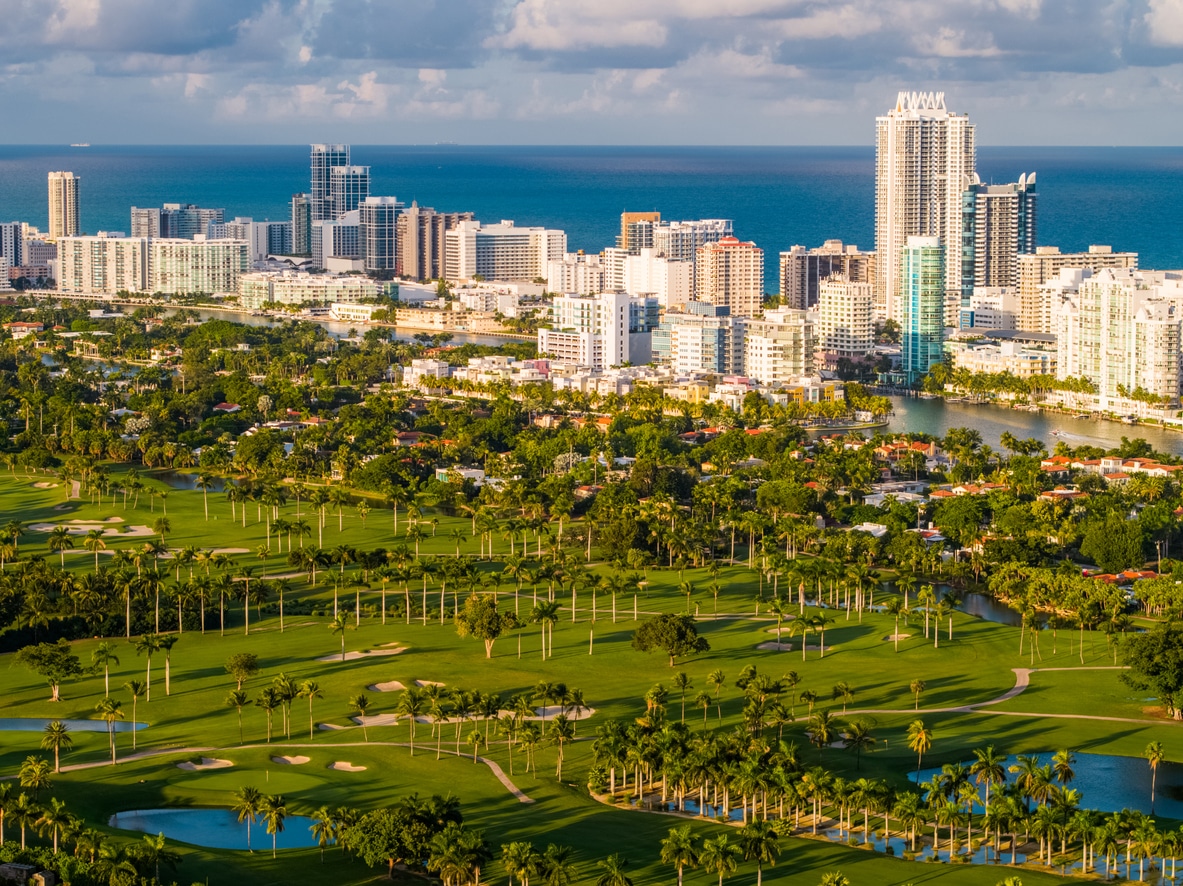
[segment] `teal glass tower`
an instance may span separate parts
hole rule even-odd
[[[901,255],[902,347],[901,368],[911,384],[924,376],[932,365],[942,360],[945,323],[945,309],[944,248],[939,237],[910,236],[907,240]]]

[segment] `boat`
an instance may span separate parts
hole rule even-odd
[[[89,142],[83,142],[81,143],[71,143],[69,147],[82,148],[87,148],[91,146]]]
[[[1084,413],[1080,413],[1073,416],[1074,419],[1086,420],[1092,417],[1088,414]]]
[[[1132,415],[1126,415],[1121,418],[1121,423],[1129,425],[1136,425],[1138,420],[1136,416]]]
[[[1051,436],[1056,437],[1063,436],[1063,432],[1058,429],[1054,429],[1049,432]]]

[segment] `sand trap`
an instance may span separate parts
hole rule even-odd
[[[41,481],[33,484],[33,488],[43,489],[56,488],[59,484],[45,481]]]
[[[374,726],[393,726],[398,725],[399,717],[397,714],[380,714],[363,717],[357,716],[349,718],[358,725],[367,727]],[[422,718],[420,722],[432,722],[426,718]]]
[[[344,730],[346,727],[337,724],[325,723],[319,723],[316,729],[323,731],[337,731]]]
[[[213,549],[212,553],[217,554],[233,555],[234,554],[245,554],[250,553],[250,550],[246,548],[230,547],[228,548],[219,548]]]
[[[349,661],[373,657],[390,656],[400,654],[406,650],[406,646],[393,649],[382,649],[366,651],[350,651],[345,653],[343,661]],[[325,656],[315,659],[319,662],[323,662],[342,661],[342,657],[340,653]]]
[[[177,768],[186,771],[195,771],[212,770],[230,768],[234,765],[231,761],[216,758],[202,757],[200,763],[194,763],[190,761],[181,762],[177,764]]]
[[[370,684],[367,689],[374,692],[382,692],[403,691],[406,687],[399,681],[390,681],[380,683]]]
[[[541,706],[534,709],[534,716],[526,716],[525,720],[552,720],[562,712],[561,706]],[[585,707],[576,710],[568,706],[566,713],[568,720],[581,720],[588,719],[596,713],[596,709]],[[500,710],[499,716],[516,716],[516,712],[509,710]]]
[[[791,644],[787,642],[783,642],[779,644],[775,641],[769,641],[758,645],[757,649],[767,651],[789,651],[792,649]],[[810,645],[806,647],[806,651],[821,651],[821,646]],[[835,646],[827,646],[825,649],[826,652],[833,650]],[[800,652],[800,646],[796,650]]]
[[[271,759],[274,763],[286,765],[302,765],[310,762],[310,758],[306,756],[297,755],[295,756],[272,756]]]
[[[84,524],[109,523],[124,523],[124,518],[117,516],[111,516],[102,521],[98,520],[88,520],[76,519],[68,522],[75,524]]]
[[[397,647],[402,645],[400,641],[388,642],[390,643],[379,644],[379,648]]]
[[[892,634],[883,637],[883,641],[888,641],[893,642],[899,640],[904,640],[910,638],[912,634],[902,633]]]
[[[796,619],[796,616],[790,615],[784,617],[785,623]],[[777,628],[773,627],[766,629],[767,633],[774,634],[778,632]],[[787,628],[782,625],[781,631],[782,635],[788,632]]]
[[[361,765],[355,765],[347,761],[336,761],[329,764],[327,768],[338,771],[355,772],[365,771],[368,767]]]
[[[82,536],[93,530],[101,530],[104,537],[151,537],[157,534],[149,527],[141,525],[133,526],[111,527],[99,522],[71,521],[67,524],[61,524],[71,535]],[[59,524],[45,523],[38,523],[30,525],[29,530],[40,532],[51,532],[57,528]]]
[[[414,683],[419,687],[424,688],[428,686],[433,686],[442,687],[446,685],[445,683],[441,682],[426,680],[415,680]]]

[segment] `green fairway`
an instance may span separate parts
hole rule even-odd
[[[922,717],[934,734],[925,766],[964,761],[986,743],[1008,754],[1070,748],[1138,756],[1151,739],[1176,747],[1179,726],[1142,711],[1149,703],[1117,681],[1117,671],[1081,669],[1076,633],[1060,632],[1056,655],[1045,637],[1042,662],[1019,654],[1019,630],[954,613],[936,648],[916,613],[899,630],[910,635],[894,649],[892,616],[809,607],[806,616],[827,615],[824,658],[813,633],[806,654],[783,622],[788,652],[757,648],[776,639],[766,605],[773,589],[741,563],[721,567],[717,609],[707,569],[650,568],[634,602],[639,616],[699,610],[698,628],[712,648],[670,667],[664,653],[643,654],[632,649],[634,593],[618,594],[614,622],[610,592],[580,589],[573,618],[570,590],[558,587],[552,658],[542,659],[541,625],[528,623],[498,639],[488,660],[480,640],[459,637],[450,616],[439,622],[440,575],[430,578],[424,614],[422,579],[387,582],[387,624],[380,617],[383,583],[373,575],[364,587],[340,579],[361,575],[358,563],[321,566],[313,585],[302,570],[286,565],[288,541],[263,559],[255,551],[267,541],[267,507],[246,503],[246,525],[222,495],[208,494],[209,521],[201,492],[172,490],[164,502],[141,493],[139,503],[65,501],[63,487],[35,488],[49,477],[0,477],[1,523],[18,518],[26,527],[19,549],[59,562],[36,524],[74,520],[150,528],[168,505],[167,548],[228,549],[233,564],[212,572],[289,575],[282,633],[274,598],[250,609],[249,634],[241,601],[227,602],[224,637],[219,630],[216,600],[204,632],[187,628],[171,650],[170,694],[165,694],[163,652],[152,657],[152,698],[139,697],[135,717],[150,725],[135,736],[135,760],[130,732],[116,735],[119,765],[107,765],[106,733],[77,733],[62,765],[97,764],[55,775],[51,793],[99,828],[117,811],[177,805],[228,806],[243,785],[286,796],[290,814],[309,814],[322,805],[376,808],[411,793],[459,796],[466,823],[482,830],[495,846],[516,839],[573,846],[580,882],[595,880],[598,861],[615,851],[631,859],[630,874],[638,884],[673,880],[673,868],[659,862],[660,840],[684,819],[601,805],[586,790],[596,729],[611,719],[631,722],[646,713],[645,693],[663,682],[668,720],[682,720],[683,695],[672,682],[678,670],[688,675],[684,717],[693,735],[740,727],[744,699],[733,683],[747,665],[775,679],[794,671],[800,680],[784,700],[796,719],[765,730],[765,739],[796,741],[804,766],[822,765],[844,779],[879,778],[902,790],[917,761],[905,738],[909,722]],[[365,692],[371,718],[394,714],[401,693],[367,688],[397,681],[500,694],[504,706],[518,693],[531,697],[540,680],[580,690],[593,715],[575,722],[575,739],[566,747],[561,782],[556,778],[557,748],[545,743],[536,750],[537,772],[526,773],[526,754],[512,753],[494,726],[480,755],[497,764],[532,803],[521,803],[486,764],[473,761],[467,736],[487,724],[475,717],[459,731],[450,723],[419,722],[412,757],[408,724],[356,726],[350,699]],[[814,886],[826,871],[842,870],[856,886],[914,883],[995,884],[1008,872],[994,867],[912,863],[816,840],[792,837],[764,879],[789,886]],[[330,847],[323,867],[316,849],[248,854],[185,847],[177,881],[344,884],[368,882],[384,875]],[[0,717],[91,718],[103,692],[103,671],[63,682],[61,701],[52,703],[46,682],[0,656]],[[323,697],[292,702],[289,738],[277,709],[269,743],[265,712],[252,704],[242,710],[242,744],[236,710],[225,702],[235,683],[223,667],[231,654],[257,654],[261,671],[243,686],[252,699],[279,674],[317,682]],[[406,513],[395,536],[391,510],[374,507],[364,521],[354,508],[328,509],[322,531],[305,501],[301,511],[314,528],[303,544],[364,550],[406,544]],[[860,761],[842,748],[812,747],[805,733],[805,689],[817,693],[816,709],[844,718],[832,688],[843,682],[853,690],[848,711],[864,711],[878,742]],[[426,512],[419,557],[476,557],[480,543],[468,519]],[[108,638],[120,662],[110,670],[111,691],[130,721],[133,701],[123,684],[147,678],[147,660],[121,637]],[[0,772],[14,775],[27,755],[41,753],[37,732],[5,732],[0,747]],[[528,612],[549,593],[548,581],[524,585],[515,602],[516,581],[506,575],[498,589],[502,611]],[[996,707],[943,712],[931,709],[981,705],[1013,689],[1016,668],[1064,668],[1033,673],[1029,690]],[[1145,723],[1002,716],[991,711],[1082,714],[1147,719]],[[343,639],[329,630],[335,593],[348,626],[343,635],[345,652],[404,652],[339,660]],[[1084,666],[1113,666],[1104,636],[1085,636]],[[78,540],[64,564],[79,579],[93,571],[95,556]],[[511,541],[493,532],[494,562],[478,562],[480,573],[501,572]],[[185,772],[176,765],[205,756],[231,761],[232,768]],[[106,535],[106,552],[138,549],[148,538]],[[176,631],[175,601],[166,592],[161,631]],[[1024,885],[1064,882],[1053,874],[1023,870]],[[469,593],[459,580],[444,590],[447,608]],[[85,665],[100,641],[96,638],[72,644]],[[708,837],[725,831],[721,824],[696,820],[693,829]],[[755,866],[745,862],[730,883],[754,883]],[[179,565],[168,556],[157,564],[171,584]],[[196,562],[179,566],[181,581],[206,569]],[[615,574],[593,551],[593,576]],[[504,875],[496,862],[486,867],[484,879],[501,883]],[[717,696],[707,676],[718,669],[727,678]],[[272,756],[308,756],[300,766],[275,763]],[[416,609],[409,625],[400,608],[408,593]],[[910,682],[925,681],[917,714]],[[356,773],[329,769],[337,761],[367,768]],[[699,870],[686,876],[694,882],[713,882],[713,876]],[[280,509],[288,522],[297,518],[291,501]],[[711,696],[705,709],[694,701],[700,691]],[[689,602],[678,586],[694,586]],[[154,599],[136,604],[147,613]]]

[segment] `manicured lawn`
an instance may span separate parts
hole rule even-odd
[[[659,842],[676,818],[602,806],[584,788],[595,728],[610,718],[632,719],[644,713],[644,692],[674,676],[662,654],[645,655],[632,650],[632,597],[618,600],[614,625],[608,596],[600,593],[593,626],[590,592],[581,592],[572,624],[569,592],[559,592],[562,615],[554,630],[554,657],[543,662],[535,624],[516,632],[499,640],[489,661],[479,641],[459,638],[453,624],[367,617],[344,637],[347,651],[374,651],[405,645],[403,654],[347,661],[316,661],[341,650],[324,615],[289,615],[283,634],[276,616],[251,614],[251,633],[244,636],[241,604],[231,604],[226,633],[186,631],[172,651],[172,695],[164,695],[163,656],[153,658],[152,700],[140,700],[136,716],[151,725],[136,736],[139,751],[202,748],[235,764],[231,769],[186,773],[175,766],[195,752],[102,765],[57,776],[52,793],[93,824],[103,825],[115,811],[166,805],[229,805],[234,791],[245,784],[286,796],[291,814],[308,814],[321,805],[372,808],[409,793],[455,793],[467,818],[495,844],[518,838],[575,846],[583,882],[596,877],[595,862],[614,851],[629,857],[637,884],[671,880],[673,871],[657,863]],[[924,711],[989,701],[1014,686],[1013,668],[1032,666],[1018,651],[1018,630],[955,614],[952,641],[942,632],[939,649],[924,639],[923,619],[913,616],[897,654],[889,639],[895,620],[881,614],[851,615],[829,609],[825,658],[816,651],[760,651],[776,622],[764,613],[754,618],[760,583],[742,565],[722,569],[718,619],[714,619],[707,570],[685,570],[711,650],[679,665],[692,681],[685,718],[695,731],[703,728],[703,710],[688,703],[717,668],[726,674],[721,721],[713,704],[706,712],[708,728],[737,726],[743,700],[733,681],[746,664],[775,677],[794,670],[822,707],[842,716],[830,690],[841,681],[855,688],[851,710],[882,709],[897,712],[867,715],[880,742],[856,773],[854,757],[839,749],[814,750],[803,733],[807,705],[796,702],[797,721],[783,735],[799,744],[805,764],[821,763],[841,776],[886,778],[901,788],[916,760],[904,741],[908,723],[919,716],[933,728],[935,741],[925,766],[963,760],[987,742],[1010,754],[1068,747],[1136,755],[1155,737],[1174,755],[1179,726],[1166,722],[1143,725]],[[567,750],[563,784],[555,781],[555,749],[539,748],[537,775],[524,773],[525,756],[515,754],[513,782],[535,802],[520,804],[484,765],[445,754],[438,762],[430,724],[418,726],[414,758],[407,747],[408,726],[369,727],[369,743],[349,721],[351,696],[367,692],[372,715],[393,712],[398,694],[366,690],[370,684],[395,680],[407,685],[416,679],[499,694],[529,693],[541,679],[581,689],[595,716],[578,724],[578,740]],[[856,886],[911,883],[994,884],[1005,875],[998,869],[911,864],[849,848],[795,838],[766,878],[771,883],[814,886],[824,872],[841,868]],[[186,849],[177,880],[222,882],[246,876],[259,883],[362,883],[378,875],[331,849],[322,868],[317,850],[249,854]],[[307,702],[293,704],[291,739],[284,737],[278,711],[272,744],[267,747],[265,715],[253,706],[243,711],[245,747],[240,747],[236,712],[224,703],[233,682],[222,667],[228,656],[244,650],[258,654],[263,672],[245,687],[252,697],[278,673],[317,681],[325,697],[314,703],[314,721],[348,728],[309,734]],[[1034,673],[1031,689],[999,710],[1141,716],[1112,670]],[[245,531],[222,496],[209,494],[210,521],[204,519],[202,493],[173,491],[168,499],[169,545],[253,549],[264,542],[265,529],[250,503]],[[162,509],[141,494],[140,505],[74,503],[60,512],[63,489],[34,489],[32,477],[0,478],[0,523],[122,518],[130,525],[151,525]],[[0,717],[90,717],[103,689],[102,673],[65,683],[62,702],[50,703],[46,684],[0,655]],[[392,547],[405,541],[393,535],[390,511],[374,508],[365,524],[348,508],[339,533],[335,509],[328,514],[323,546]],[[637,604],[641,613],[685,611],[678,570],[654,569]],[[111,672],[112,693],[132,717],[125,681],[144,678],[146,662],[122,638],[114,638],[121,662]],[[435,537],[422,541],[421,554],[454,555],[453,528],[464,532],[463,554],[477,554],[468,519],[440,517]],[[39,745],[39,734],[11,732],[0,742],[0,773],[12,774]],[[290,607],[309,599],[322,611],[333,604],[332,570],[327,584],[294,577]],[[102,762],[107,755],[107,735],[75,733],[75,746],[62,763]],[[1057,656],[1045,638],[1043,668],[1080,665],[1072,634],[1061,633]],[[1085,642],[1085,665],[1111,665],[1102,636]],[[94,568],[92,554],[66,554],[67,567],[81,575]],[[47,553],[44,534],[29,532],[21,539],[21,552]],[[483,754],[510,771],[507,747],[496,740]],[[302,767],[273,764],[271,754],[298,754],[312,758]],[[908,686],[917,677],[928,683],[917,714]],[[1024,870],[1025,884],[1061,883],[1060,878]],[[325,768],[336,760],[368,767],[363,773],[338,772]],[[263,566],[253,553],[232,556],[261,575]],[[513,580],[502,582],[502,608],[513,607]],[[745,864],[731,883],[753,883],[754,868]],[[376,607],[381,586],[373,581],[362,601]],[[681,696],[671,690],[668,716],[680,717]],[[277,555],[266,563],[267,572],[291,572]],[[455,728],[444,725],[443,750],[454,749]],[[74,644],[85,663],[98,640]],[[119,755],[131,754],[131,735],[118,735]],[[344,588],[341,605],[352,617],[353,589]],[[495,534],[495,554],[507,555],[510,542]],[[110,547],[139,547],[146,539],[120,539]],[[695,822],[700,833],[720,832],[722,825]],[[533,606],[528,585],[520,602],[523,615]],[[438,604],[439,584],[430,585],[428,602]],[[401,586],[391,583],[390,602],[402,597]],[[504,881],[495,863],[485,877]],[[285,520],[294,518],[293,502],[283,508]],[[688,882],[708,882],[699,871]]]

